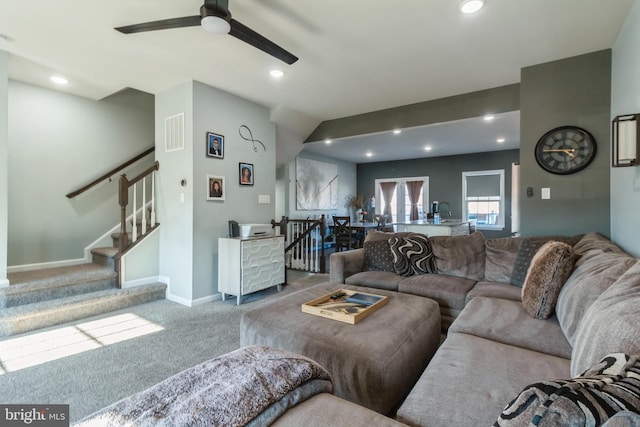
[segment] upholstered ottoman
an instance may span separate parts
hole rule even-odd
[[[267,345],[301,354],[311,358],[323,366],[332,375],[335,395],[387,415],[396,409],[410,391],[424,370],[439,344],[440,338],[440,313],[438,303],[426,298],[389,291],[329,283],[323,283],[280,298],[245,313],[241,320],[241,346],[256,345]],[[389,296],[388,304],[354,325],[301,312],[301,304],[342,288]]]

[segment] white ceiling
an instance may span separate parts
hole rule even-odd
[[[612,47],[633,0],[488,0],[485,8],[475,15],[462,15],[458,10],[459,0],[315,0],[229,0],[229,8],[234,18],[298,56],[301,60],[289,66],[228,35],[216,36],[195,27],[125,35],[115,31],[114,27],[154,20],[198,14],[201,0],[112,0],[108,2],[93,0],[0,0],[0,33],[10,40],[0,39],[0,49],[10,52],[9,74],[11,78],[47,87],[54,86],[47,79],[51,73],[64,74],[71,82],[62,90],[94,99],[100,99],[127,87],[156,94],[193,79],[256,102],[274,110],[289,111],[310,119],[312,123],[519,82],[520,68]],[[267,73],[273,67],[281,68],[287,75],[275,81]],[[428,138],[413,137],[418,143]],[[413,132],[407,132],[401,138],[409,137]]]

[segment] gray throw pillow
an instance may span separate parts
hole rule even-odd
[[[575,261],[571,246],[563,242],[549,241],[540,247],[531,261],[522,289],[522,305],[529,315],[537,319],[547,319],[554,312],[559,293],[572,271]]]
[[[364,262],[363,271],[380,271],[395,272],[392,252],[388,239],[380,240],[364,241]]]
[[[603,425],[606,421],[617,413],[625,411],[640,412],[640,396],[637,391],[640,372],[640,360],[635,356],[618,353],[608,355],[596,365],[578,377],[568,380],[545,381],[527,386],[514,400],[507,405],[494,425],[498,427],[528,427],[533,425],[540,427]]]
[[[530,263],[532,259],[538,250],[545,242],[544,240],[523,239],[520,243],[510,281],[514,285],[522,287],[524,283]]]
[[[437,268],[430,241],[426,235],[417,234],[413,234],[405,237],[392,237],[389,241],[393,258],[393,263],[396,273],[402,276],[408,276],[431,273],[437,273]]]

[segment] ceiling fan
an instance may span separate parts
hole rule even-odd
[[[232,18],[231,14],[228,8],[228,0],[205,0],[200,9],[200,15],[191,16],[155,21],[114,28],[120,32],[125,34],[202,25],[206,31],[218,34],[229,34],[234,37],[245,42],[290,65],[296,62],[298,58],[281,47]]]

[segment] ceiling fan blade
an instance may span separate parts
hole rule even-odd
[[[230,26],[231,28],[229,34],[249,44],[290,65],[296,62],[299,58],[242,24],[234,19],[230,19]]]
[[[114,29],[122,33],[127,34],[151,31],[185,27],[198,26],[201,24],[201,17],[198,15],[192,16],[168,19],[119,27]]]

